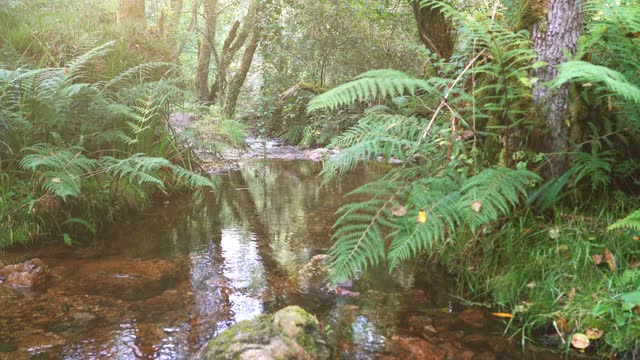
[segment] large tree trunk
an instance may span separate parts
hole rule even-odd
[[[253,58],[260,41],[260,28],[256,25],[252,33],[250,41],[244,52],[241,64],[228,86],[227,93],[223,108],[223,113],[225,117],[230,118],[234,115],[239,94],[251,66]]]
[[[117,22],[121,23],[125,21],[144,22],[145,20],[145,0],[118,0],[117,15]]]
[[[422,43],[432,52],[436,54],[441,58],[448,60],[453,54],[455,42],[455,36],[452,25],[445,16],[442,11],[435,7],[427,5],[422,7],[419,0],[412,0],[412,6],[414,15],[418,29],[419,36]]]
[[[543,61],[548,64],[535,70],[534,76],[539,79],[533,89],[533,95],[534,101],[540,110],[550,133],[546,144],[546,151],[550,153],[549,168],[544,172],[547,177],[559,176],[568,169],[568,157],[566,153],[568,149],[568,128],[566,121],[569,114],[568,107],[569,84],[564,85],[552,93],[544,83],[551,80],[557,76],[557,65],[565,61],[563,50],[575,55],[578,40],[583,26],[582,0],[550,0],[547,14],[534,25],[533,35],[535,50],[539,57],[537,61]]]
[[[218,0],[205,0],[205,15],[206,19],[205,34],[200,45],[198,56],[198,63],[196,72],[195,89],[195,94],[197,101],[206,102],[209,100],[209,94],[208,83],[211,58],[215,44],[215,34],[217,23],[217,10]]]

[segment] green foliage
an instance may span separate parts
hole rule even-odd
[[[215,188],[214,181],[176,164],[189,165],[190,150],[178,147],[167,127],[169,105],[177,99],[176,74],[172,67],[162,73],[165,77],[153,79],[152,71],[167,67],[158,63],[137,66],[112,79],[94,80],[90,68],[114,51],[114,42],[109,42],[76,57],[57,68],[0,70],[0,168],[11,175],[1,181],[0,215],[3,225],[1,246],[34,239],[43,234],[60,235],[67,244],[87,233],[94,234],[101,224],[115,218],[120,211],[146,204],[155,190],[210,187]]]
[[[637,40],[627,35],[638,28],[637,16],[622,14],[614,1],[595,1],[588,3],[588,31],[576,60],[560,65],[558,78],[551,83],[552,90],[566,83],[576,83],[571,111],[582,120],[571,141],[571,167],[567,172],[536,187],[542,178],[530,170],[543,157],[525,149],[529,141],[536,139],[536,119],[532,108],[531,87],[539,80],[529,75],[539,65],[528,33],[513,31],[498,18],[468,13],[441,1],[422,1],[440,9],[458,25],[459,44],[450,64],[427,57],[426,79],[395,70],[369,71],[312,99],[308,108],[312,114],[347,106],[365,108],[363,118],[329,143],[344,150],[324,163],[323,175],[326,182],[357,167],[361,162],[395,160],[401,163],[379,179],[350,193],[350,202],[339,210],[335,228],[331,270],[334,282],[357,276],[363,270],[383,266],[390,270],[424,252],[440,260],[460,277],[465,296],[489,297],[499,306],[515,314],[523,340],[531,338],[534,331],[547,327],[560,315],[571,324],[570,332],[584,331],[588,326],[606,330],[604,340],[597,345],[614,352],[638,348],[637,315],[630,310],[637,293],[637,245],[629,234],[602,232],[613,212],[604,205],[594,219],[561,207],[568,203],[583,212],[607,203],[615,187],[637,185],[637,132],[640,113],[636,94],[638,89]],[[606,249],[616,255],[617,269],[594,265],[591,255],[603,254]],[[611,225],[637,230],[637,212]],[[623,4],[630,14],[637,14],[637,5]],[[569,300],[572,287],[577,289],[574,300]]]
[[[568,82],[575,81],[586,83],[599,85],[595,91],[604,91],[608,94],[618,96],[625,100],[640,103],[640,88],[628,80],[626,76],[619,72],[609,68],[582,61],[569,61],[559,65],[559,73],[553,83],[552,88],[556,88]]]
[[[347,204],[337,212],[341,215],[336,222],[335,243],[330,252],[333,259],[332,269],[335,282],[356,276],[357,272],[387,262],[390,272],[402,262],[418,255],[421,251],[433,249],[434,245],[454,238],[457,232],[463,233],[467,229],[474,231],[479,226],[493,222],[500,216],[508,215],[526,194],[533,181],[538,181],[538,176],[526,170],[514,170],[506,168],[490,168],[465,180],[450,169],[424,177],[412,171],[394,171],[380,180],[361,187],[348,195],[369,196],[368,200]],[[424,223],[416,219],[420,210],[425,210],[426,219]],[[398,208],[406,209],[406,214],[398,216]],[[416,177],[404,178],[410,174]]]
[[[612,230],[624,228],[632,229],[640,232],[640,210],[636,210],[630,214],[626,217],[615,222],[608,227],[608,230]]]
[[[335,109],[339,107],[352,104],[358,101],[372,101],[380,98],[391,98],[404,95],[413,95],[419,90],[434,94],[436,91],[437,78],[432,78],[428,80],[417,79],[410,75],[400,71],[394,70],[372,70],[360,75],[353,80],[315,97],[311,100],[308,107],[308,111],[312,112],[318,109]]]

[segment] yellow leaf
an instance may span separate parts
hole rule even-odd
[[[582,350],[586,348],[590,345],[590,342],[588,338],[585,334],[579,333],[575,333],[571,339],[571,345],[577,349]]]
[[[599,339],[603,336],[604,332],[605,331],[595,328],[588,328],[585,332],[586,336],[591,340],[595,340]]]
[[[495,312],[491,314],[494,316],[504,318],[513,318],[514,316],[513,314],[500,312]]]
[[[417,218],[417,222],[422,223],[422,224],[426,223],[427,219],[427,215],[425,210],[423,209],[421,209],[418,214]]]
[[[558,330],[559,331],[563,332],[563,333],[568,331],[569,330],[568,323],[566,319],[562,317],[558,317],[555,321],[556,324],[555,324]]]
[[[471,207],[474,212],[478,212],[480,211],[482,207],[482,203],[480,201],[476,201],[471,204]]]

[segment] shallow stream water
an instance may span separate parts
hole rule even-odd
[[[299,280],[299,271],[314,255],[321,254],[330,246],[334,213],[344,201],[343,195],[369,179],[379,176],[389,164],[375,164],[362,168],[323,188],[317,175],[321,165],[310,161],[251,160],[240,170],[221,176],[219,191],[207,194],[197,201],[190,197],[161,201],[144,214],[115,225],[103,233],[98,241],[67,248],[59,244],[41,245],[28,249],[11,249],[0,257],[6,264],[38,257],[50,267],[53,279],[46,292],[36,293],[0,288],[0,359],[188,359],[210,339],[237,322],[295,304],[316,315],[332,341],[336,359],[407,358],[408,354],[421,354],[425,360],[430,358],[424,344],[446,350],[453,358],[476,359],[552,359],[554,355],[521,351],[519,346],[503,337],[504,320],[492,318],[487,309],[461,306],[451,295],[452,278],[436,267],[407,265],[390,276],[383,271],[364,274],[353,286],[360,296],[339,296],[305,286]]]

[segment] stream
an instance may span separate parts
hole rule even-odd
[[[344,201],[343,195],[365,182],[375,178],[392,164],[376,163],[363,167],[322,188],[318,175],[322,164],[306,160],[247,159],[240,170],[221,175],[220,188],[197,199],[189,196],[160,201],[143,214],[114,225],[102,233],[97,240],[70,248],[58,243],[37,245],[29,248],[7,250],[0,258],[3,263],[15,263],[38,257],[49,267],[52,279],[45,292],[18,291],[0,285],[0,359],[188,359],[210,339],[237,322],[290,305],[299,305],[318,318],[330,338],[336,359],[403,359],[408,357],[426,359],[435,358],[434,352],[445,351],[454,359],[557,359],[557,355],[538,352],[522,352],[521,347],[503,336],[505,320],[492,317],[488,308],[462,306],[452,295],[453,278],[435,266],[409,264],[390,275],[383,271],[366,272],[355,282],[353,289],[360,296],[341,296],[305,285],[300,279],[300,270],[313,256],[324,253],[330,246],[334,213]]]

